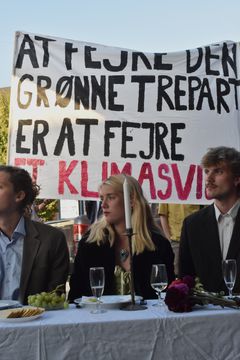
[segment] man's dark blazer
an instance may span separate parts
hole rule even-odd
[[[222,257],[217,222],[215,214],[214,205],[212,204],[189,216],[184,220],[182,230],[179,254],[179,273],[181,277],[185,275],[191,275],[198,276],[204,287],[208,291],[218,292],[222,290],[227,292],[227,289],[224,283],[222,272]],[[236,219],[227,255],[227,258],[232,259],[236,259],[238,269],[237,274],[237,278],[234,289],[235,292],[240,292],[240,208],[239,210]]]
[[[78,251],[75,260],[73,273],[70,279],[70,285],[69,300],[71,301],[84,295],[87,296],[91,296],[92,294],[89,282],[89,267],[104,267],[105,271],[105,282],[104,295],[111,295],[115,293],[114,273],[115,265],[115,249],[113,245],[111,248],[108,240],[99,246],[95,243],[87,243],[88,233],[80,240]],[[133,255],[133,267],[135,291],[136,294],[142,296],[147,299],[156,298],[156,295],[153,289],[151,288],[150,279],[152,264],[165,263],[167,270],[169,283],[175,278],[173,262],[174,260],[174,255],[169,241],[159,233],[154,231],[152,233],[152,240],[156,247],[156,251],[150,251],[146,250],[137,255]]]
[[[22,265],[21,277],[20,284],[19,299],[21,303],[26,304],[27,302],[27,296],[44,291],[50,291],[56,288],[56,286],[66,283],[69,271],[69,254],[66,240],[62,231],[51,226],[25,218],[25,223],[26,235],[24,239]]]

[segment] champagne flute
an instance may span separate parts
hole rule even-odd
[[[90,312],[96,314],[105,312],[101,307],[101,297],[103,293],[105,284],[105,275],[104,268],[102,267],[91,267],[89,271],[90,284],[93,295],[96,299],[96,308]]]
[[[229,291],[229,298],[231,298],[233,297],[232,292],[236,279],[237,267],[236,260],[234,259],[227,259],[223,261],[222,265],[223,277],[226,285]]]
[[[161,296],[161,292],[165,289],[166,289],[168,284],[168,280],[166,268],[165,264],[154,264],[152,265],[151,278],[151,285],[154,290],[158,295],[158,302],[155,304],[153,305],[158,306],[163,306],[163,302]]]

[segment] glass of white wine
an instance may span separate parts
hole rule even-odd
[[[227,259],[223,261],[222,265],[223,277],[226,285],[229,291],[229,298],[231,298],[233,297],[232,292],[236,279],[237,269],[236,259]]]
[[[90,312],[96,314],[105,312],[106,311],[101,308],[101,297],[103,293],[105,284],[105,275],[104,268],[102,267],[91,267],[89,271],[90,284],[93,295],[96,299],[96,308]]]
[[[163,306],[163,302],[161,298],[161,292],[165,289],[166,289],[168,284],[168,280],[166,268],[165,264],[154,264],[152,265],[151,278],[151,285],[154,290],[158,295],[158,302],[155,304],[152,305],[157,306]]]

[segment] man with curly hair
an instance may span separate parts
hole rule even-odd
[[[236,259],[238,270],[234,290],[236,292],[240,292],[240,152],[233,148],[221,146],[214,148],[210,148],[206,154],[202,157],[202,166],[205,176],[206,195],[209,199],[213,199],[213,204],[187,217],[184,221],[182,229],[180,244],[180,276],[191,275],[199,277],[201,282],[206,290],[216,292],[223,290],[227,292],[222,273],[222,261],[226,259]]]
[[[55,289],[58,285],[65,284],[67,279],[69,268],[69,257],[67,243],[64,235],[60,230],[45,224],[31,220],[29,214],[32,205],[39,192],[39,187],[32,180],[28,172],[22,168],[2,165],[0,167],[0,299],[9,300],[19,300],[21,303],[26,304],[28,295],[35,294],[44,291],[50,291]]]

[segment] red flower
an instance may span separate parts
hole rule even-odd
[[[227,299],[224,298],[224,294],[219,293],[219,294],[204,291],[203,286],[200,282],[199,278],[194,279],[192,276],[185,276],[182,280],[180,279],[173,281],[169,286],[167,290],[165,298],[165,302],[169,310],[176,312],[187,312],[191,311],[194,305],[198,304],[203,305],[210,304],[217,305],[223,307],[228,307],[236,309],[240,309],[240,302],[239,298]]]
[[[173,281],[172,281],[170,285],[169,284],[169,288],[176,285],[177,284],[182,284],[183,281],[181,279],[177,279]]]
[[[184,282],[177,280],[179,281],[174,281],[174,285],[173,282],[169,287],[166,294],[165,301],[169,309],[170,310],[176,312],[188,312],[192,310],[192,304],[193,306],[190,296],[190,290],[187,284],[183,283]]]
[[[182,282],[188,285],[189,288],[191,289],[195,287],[195,279],[191,276],[187,275],[183,277]]]

